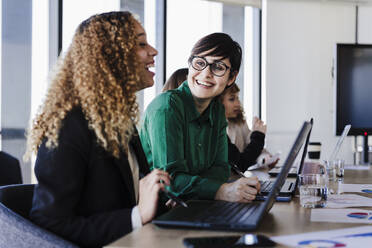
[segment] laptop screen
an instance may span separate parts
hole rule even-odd
[[[298,174],[302,174],[302,170],[304,165],[304,161],[306,157],[307,153],[307,150],[310,138],[312,128],[313,124],[313,118],[311,118],[310,121],[310,129],[306,138],[305,145],[304,143],[302,151],[303,150],[301,158],[299,163]],[[299,178],[297,174],[297,177],[295,183],[294,189],[292,194],[294,195],[298,184]]]
[[[266,211],[269,211],[273,205],[277,195],[279,194],[280,190],[286,179],[290,169],[295,160],[311,129],[312,125],[310,122],[304,122],[290,151],[284,163],[283,167],[274,184],[272,191],[269,193],[268,198],[265,202],[265,207]]]

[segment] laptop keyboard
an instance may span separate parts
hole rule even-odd
[[[195,218],[194,221],[209,222],[230,223],[243,222],[253,214],[259,205],[254,203],[246,204],[248,203],[237,203],[218,201],[209,207]]]
[[[272,181],[259,181],[259,182],[261,186],[261,192],[270,192],[274,184],[274,182]]]

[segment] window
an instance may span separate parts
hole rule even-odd
[[[167,55],[166,60],[167,61],[166,68],[166,79],[176,70],[183,67],[188,67],[187,61],[193,45],[201,38],[206,35],[215,32],[222,32],[222,27],[223,5],[222,3],[211,2],[199,0],[168,0],[167,3],[167,43],[166,52]]]
[[[63,0],[63,21],[62,28],[63,26],[63,31],[62,35],[63,39],[62,51],[66,51],[72,40],[72,38],[78,25],[84,20],[95,14],[112,11],[116,11],[120,10],[120,0],[104,0],[106,1],[98,0],[81,0],[77,1],[73,0]]]
[[[49,7],[48,0],[40,0],[38,1],[34,1],[32,7],[32,63],[31,100],[31,118],[35,118],[34,117],[38,108],[41,104],[47,89],[47,80],[49,68]]]
[[[148,43],[154,47],[156,47],[156,1],[152,0],[145,0],[144,3],[144,28],[146,32],[147,36],[147,39]],[[158,82],[154,76],[154,78],[155,82],[153,87],[151,87],[144,89],[143,106],[143,110],[145,110],[148,105],[156,95],[156,84],[161,84],[164,82]],[[155,63],[159,62],[157,60],[157,55],[155,58]]]
[[[261,69],[260,62],[261,64],[260,51],[261,48],[260,43],[260,10],[256,8],[252,7],[245,7],[244,14],[245,18],[244,31],[244,63],[241,69],[241,73],[244,72],[244,85],[243,89],[244,94],[244,98],[242,101],[245,112],[247,123],[251,126],[252,121],[254,116],[262,117],[260,110],[261,106],[261,102],[260,77]]]
[[[166,69],[166,79],[176,70],[183,67],[188,67],[187,60],[190,54],[192,47],[199,39],[208,34],[215,32],[225,32],[231,35],[233,39],[239,42],[243,50],[243,59],[237,83],[240,87],[241,91],[241,101],[245,111],[248,124],[251,125],[253,116],[260,116],[260,31],[260,9],[253,7],[224,4],[211,1],[193,0],[167,0],[167,6]]]

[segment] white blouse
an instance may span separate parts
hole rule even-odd
[[[231,143],[235,145],[241,154],[250,142],[250,137],[252,132],[249,128],[247,124],[247,122],[241,123],[228,122],[228,125],[226,130],[227,134],[230,139]],[[267,162],[267,157],[272,155],[264,148],[259,156],[256,161],[258,165],[263,165],[265,164],[264,160],[265,158]]]
[[[231,143],[235,145],[241,153],[242,153],[244,149],[250,142],[250,136],[252,132],[251,131],[248,127],[247,123],[246,122],[242,123],[238,123],[228,122],[227,130],[227,134],[230,139]]]

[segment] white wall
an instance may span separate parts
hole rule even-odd
[[[267,148],[273,152],[280,150],[286,155],[303,121],[314,117],[314,125],[310,141],[322,141],[322,152],[321,159],[326,159],[330,154],[338,138],[334,134],[334,84],[331,73],[336,43],[355,43],[355,5],[348,3],[338,3],[322,1],[263,0],[263,83],[266,88],[266,103],[266,112],[265,117],[268,125],[267,142]],[[372,43],[372,32],[370,25],[372,18],[372,7],[359,6],[359,42]],[[352,150],[354,139],[347,137],[338,156],[346,159],[347,163],[353,163],[353,155]]]
[[[358,20],[359,20],[358,42],[361,43],[372,43],[372,32],[371,28],[372,18],[372,6],[365,6],[361,8],[359,8],[359,16]]]

